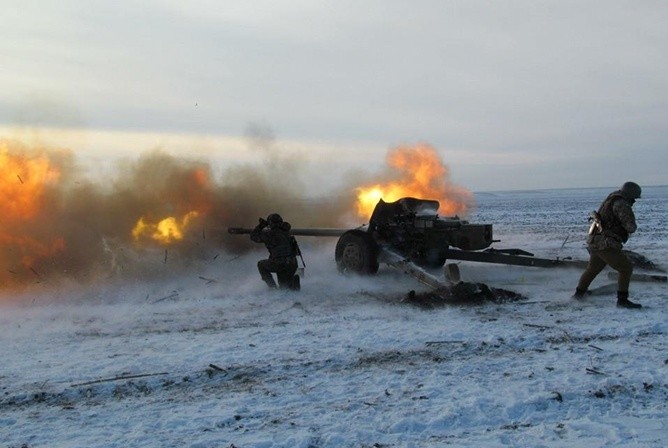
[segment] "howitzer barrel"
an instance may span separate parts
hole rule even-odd
[[[312,236],[317,237],[321,236],[330,237],[338,237],[350,229],[336,228],[291,228],[290,233],[295,236]],[[233,234],[250,234],[253,229],[249,228],[233,227],[228,228],[228,233]]]

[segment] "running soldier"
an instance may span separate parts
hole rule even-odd
[[[636,231],[637,227],[632,207],[636,200],[641,198],[641,187],[633,182],[627,182],[622,185],[621,189],[613,192],[604,200],[598,211],[593,213],[591,225],[587,242],[590,255],[590,259],[586,268],[580,279],[573,297],[577,299],[583,299],[588,291],[588,287],[607,264],[619,273],[618,277],[617,306],[624,308],[641,308],[641,304],[628,301],[630,280],[634,269],[631,262],[622,250],[630,235]]]

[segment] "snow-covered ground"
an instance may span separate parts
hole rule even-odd
[[[569,299],[581,272],[460,263],[462,278],[523,293],[528,301],[422,310],[396,300],[420,285],[386,267],[374,278],[344,278],[335,272],[332,241],[324,244],[301,238],[308,265],[301,293],[267,292],[254,269],[262,250],[239,258],[225,257],[157,283],[106,283],[93,288],[40,289],[0,300],[0,447],[23,447],[398,447],[482,446],[661,447],[668,445],[668,288],[666,284],[633,283],[630,296],[645,306],[640,310],[616,309],[614,293],[592,296],[582,303]],[[584,239],[588,211],[595,209],[609,190],[592,189],[478,194],[478,210],[470,221],[494,223],[498,247],[521,247],[540,256],[586,258]],[[668,261],[668,235],[664,225],[668,210],[668,187],[647,188],[635,208],[640,228],[626,247],[659,263]],[[611,283],[604,271],[593,286]]]

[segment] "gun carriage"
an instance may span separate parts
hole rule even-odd
[[[336,265],[340,272],[364,275],[372,275],[377,272],[381,263],[397,268],[425,283],[435,287],[442,286],[443,282],[433,274],[434,269],[442,268],[448,260],[454,260],[545,268],[556,267],[574,267],[583,268],[588,263],[567,258],[540,258],[522,249],[497,249],[490,247],[494,242],[492,224],[473,224],[458,217],[443,218],[438,215],[439,201],[413,198],[403,198],[393,202],[386,202],[381,199],[376,206],[367,225],[352,229],[336,228],[292,228],[291,233],[296,236],[338,237],[335,252]],[[459,267],[454,264],[447,264],[445,274],[452,281],[459,281]],[[249,234],[252,229],[233,227],[227,230],[232,234]],[[651,276],[653,281],[665,281],[666,276]]]

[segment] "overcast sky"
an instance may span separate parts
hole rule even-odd
[[[82,1],[0,0],[0,126],[63,127],[123,134],[162,135],[161,142],[169,141],[168,135],[210,135],[233,139],[244,136],[252,126],[271,130],[278,151],[298,147],[333,166],[326,175],[333,178],[349,168],[381,169],[387,149],[400,144],[430,143],[438,150],[456,182],[475,191],[488,190],[619,185],[629,179],[644,185],[668,184],[668,1],[568,1],[290,0],[253,1],[205,0]],[[217,157],[233,156],[227,145]]]

